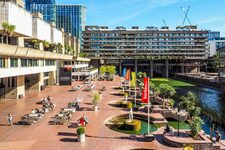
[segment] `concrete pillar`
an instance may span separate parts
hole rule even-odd
[[[78,81],[80,81],[80,75],[76,76],[78,77]]]
[[[23,74],[22,76],[17,76],[16,79],[17,84],[16,82],[17,90],[17,99],[20,97],[24,97],[25,95],[25,77]]]
[[[17,41],[18,46],[24,47],[24,38],[23,37],[19,37],[18,36]]]
[[[119,63],[119,75],[122,76],[122,60],[120,60]]]
[[[53,86],[55,82],[56,76],[56,71],[51,71],[50,73],[49,71],[49,75],[48,84],[49,86]]]
[[[44,47],[42,42],[41,42],[37,45],[39,45],[39,50],[44,50]]]
[[[168,60],[166,60],[165,65],[165,77],[168,78],[169,76],[169,71]]]
[[[181,69],[181,74],[185,74],[184,73],[185,68],[182,64]]]
[[[98,68],[98,74],[100,74],[100,59],[99,59],[97,64]]]
[[[137,59],[135,59],[135,72],[137,75]]]
[[[153,60],[151,60],[150,63],[150,78],[153,78]]]

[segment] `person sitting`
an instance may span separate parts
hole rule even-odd
[[[82,118],[84,119],[86,125],[87,123],[88,125],[88,120],[86,116],[83,114]]]
[[[172,131],[172,129],[170,128],[168,124],[167,123],[165,130],[164,128],[164,133],[167,133]]]
[[[221,135],[219,131],[218,130],[214,133],[216,133],[216,142],[219,142],[221,138]]]
[[[53,99],[49,96],[47,98],[47,100],[51,101],[49,100]]]
[[[102,91],[105,91],[106,89],[106,87],[104,85],[102,88]]]
[[[83,117],[81,117],[78,121],[78,126],[84,126],[82,127],[86,126],[86,123]]]
[[[33,108],[31,112],[32,114],[36,113],[36,112]]]

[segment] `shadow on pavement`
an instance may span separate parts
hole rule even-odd
[[[63,138],[61,139],[60,140],[60,141],[65,142],[78,142],[78,140],[74,138]]]
[[[104,137],[96,136],[86,135],[86,137],[95,138],[111,139],[122,139],[134,141],[141,142],[145,142],[145,141],[144,137],[142,137],[134,135],[125,136],[117,137]]]
[[[64,132],[58,132],[58,135],[61,136],[77,136],[77,134],[76,133]]]

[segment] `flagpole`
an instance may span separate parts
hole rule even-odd
[[[149,77],[148,79],[148,134],[150,134],[150,118],[149,114],[150,114],[149,110],[150,108],[149,104],[150,100],[149,91]]]
[[[136,106],[136,100],[137,94],[136,96],[137,92],[136,94],[137,91],[137,87],[136,89],[137,85],[137,84],[136,80],[137,82],[136,76],[136,72],[135,75],[135,108]]]

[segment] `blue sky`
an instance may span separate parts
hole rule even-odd
[[[117,26],[126,26],[124,27],[139,26],[143,28],[147,26],[157,26],[159,27],[163,25],[163,19],[166,21],[167,25],[174,29],[177,25],[181,25],[184,17],[181,7],[187,8],[190,4],[191,8],[188,16],[192,24],[197,24],[199,28],[204,29],[216,30],[221,31],[222,35],[225,36],[225,0],[56,0],[58,4],[84,4],[87,8],[87,21],[86,25],[105,25],[114,28]],[[188,22],[185,23],[188,24]]]

